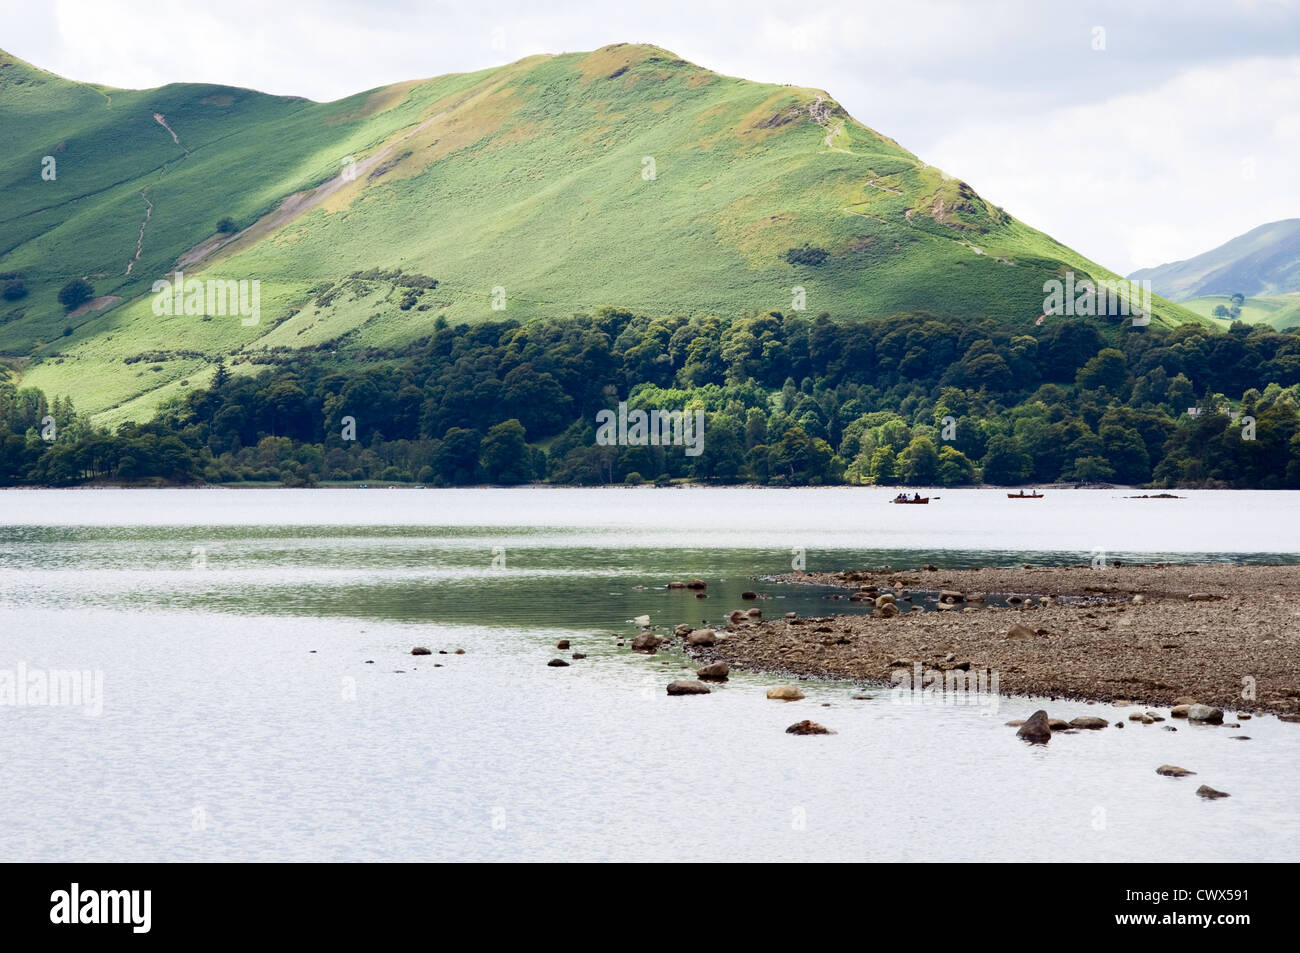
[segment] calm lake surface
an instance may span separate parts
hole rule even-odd
[[[721,620],[746,588],[770,593],[764,615],[848,611],[823,590],[754,581],[803,559],[807,569],[1086,563],[1099,551],[1119,560],[1300,562],[1300,493],[1179,491],[1179,500],[1125,500],[1139,490],[1049,491],[1042,501],[1009,501],[1002,490],[938,490],[931,506],[891,506],[889,489],[380,489],[360,490],[49,490],[0,492],[0,678],[78,670],[103,676],[99,705],[0,704],[0,860],[1300,860],[1300,727],[1259,716],[1236,730],[1180,725],[1177,733],[1136,726],[1060,737],[1043,749],[1023,745],[1003,723],[1045,706],[1053,716],[1126,713],[1113,707],[1012,697],[972,706],[900,705],[883,687],[808,680],[801,703],[767,701],[772,676],[740,675],[708,696],[669,698],[663,686],[687,672],[682,655],[633,656],[626,646],[642,613],[658,626]],[[810,717],[839,732],[827,737],[788,737],[785,726]],[[670,579],[706,578],[709,599],[663,588]],[[561,637],[588,658],[550,669]],[[1199,772],[1179,781],[1153,773],[1164,762]],[[1233,794],[1207,803],[1192,794],[1201,782]]]

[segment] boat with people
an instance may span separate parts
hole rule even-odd
[[[1022,490],[1017,493],[1007,493],[1007,497],[1011,499],[1040,499],[1045,495],[1036,491],[1027,494]]]
[[[905,493],[901,493],[893,499],[892,503],[911,504],[927,504],[931,501],[929,497],[922,497],[918,494],[914,494],[910,497]]]

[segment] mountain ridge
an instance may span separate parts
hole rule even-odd
[[[1300,291],[1300,217],[1262,224],[1210,250],[1190,258],[1135,271],[1129,277],[1134,280],[1150,280],[1155,292],[1177,302],[1205,296],[1241,294],[1250,297],[1263,297]]]

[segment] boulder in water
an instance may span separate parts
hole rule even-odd
[[[667,695],[675,695],[707,694],[711,692],[708,686],[697,680],[680,680],[670,683],[667,687]]]
[[[1017,731],[1017,737],[1032,743],[1041,744],[1048,742],[1052,733],[1049,718],[1046,712],[1040,709],[1034,712]]]

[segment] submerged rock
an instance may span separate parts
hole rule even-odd
[[[546,664],[550,667],[569,667],[569,663],[562,659],[552,659]]]
[[[569,649],[570,647],[570,641],[566,639],[561,639],[556,642],[555,647],[562,650]]]
[[[1177,766],[1165,764],[1155,769],[1158,775],[1177,778],[1196,774],[1197,773]]]
[[[729,666],[727,662],[719,661],[705,666],[699,669],[696,674],[700,679],[721,681],[726,680],[729,676]]]
[[[798,687],[791,685],[782,685],[768,689],[765,696],[769,699],[788,701],[796,701],[805,698],[804,694]]]
[[[420,656],[431,655],[432,653],[428,647],[418,646],[411,650],[410,654],[414,656]]]
[[[1206,785],[1201,785],[1195,792],[1197,795],[1205,799],[1216,799],[1230,797],[1228,793],[1219,791]]]
[[[1046,712],[1040,709],[1032,714],[1017,731],[1017,737],[1030,742],[1040,744],[1049,741],[1052,733],[1048,716]]]
[[[810,720],[804,720],[790,726],[786,729],[786,733],[798,735],[807,735],[834,734],[835,732],[829,729],[824,726]]]
[[[1104,729],[1108,724],[1107,719],[1091,716],[1081,716],[1073,719],[1069,723],[1072,727],[1080,729],[1097,730]]]

